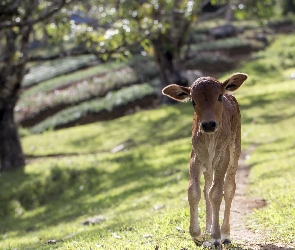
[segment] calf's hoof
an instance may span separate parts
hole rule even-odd
[[[221,245],[220,242],[216,241],[213,243],[213,247],[216,249],[221,249]]]
[[[196,228],[190,227],[189,231],[191,236],[193,240],[196,245],[197,246],[201,246],[203,241],[201,235],[201,231],[199,227]]]
[[[219,242],[221,241],[206,241],[203,243],[203,247],[205,248],[214,249],[221,249],[222,247],[221,243]]]
[[[193,239],[194,242],[197,247],[202,246],[203,243],[201,239],[198,239],[197,238]]]
[[[231,240],[229,239],[224,239],[222,243],[222,244],[226,245],[231,244]]]

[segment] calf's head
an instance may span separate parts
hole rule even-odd
[[[191,87],[185,87],[174,84],[169,85],[162,90],[163,94],[175,100],[183,102],[189,100],[191,100],[195,111],[197,116],[201,123],[201,128],[204,132],[209,133],[213,133],[218,130],[222,117],[224,94],[234,91],[240,87],[247,78],[247,75],[242,73],[235,73],[229,78],[225,82],[220,82],[214,78],[210,77],[201,77],[196,80]]]

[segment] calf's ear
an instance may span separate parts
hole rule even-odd
[[[230,92],[233,91],[234,91],[240,87],[248,77],[248,75],[243,73],[234,73],[232,76],[222,83],[222,84],[225,88],[225,90]]]
[[[191,97],[190,92],[190,88],[188,87],[181,86],[174,84],[170,84],[172,85],[169,85],[162,90],[162,94],[167,96],[177,101],[179,101],[183,102],[189,100]]]

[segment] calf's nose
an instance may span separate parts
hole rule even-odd
[[[214,132],[216,128],[216,122],[214,121],[211,121],[207,122],[202,122],[202,127],[204,131],[205,132],[209,132],[207,133]]]

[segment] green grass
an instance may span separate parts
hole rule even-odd
[[[53,91],[57,89],[64,88],[72,83],[82,81],[86,79],[90,79],[96,76],[99,76],[121,69],[119,68],[131,66],[137,72],[139,77],[146,79],[151,72],[156,73],[157,71],[154,65],[152,65],[151,58],[136,55],[127,61],[115,61],[104,63],[91,67],[73,72],[74,73],[59,76],[43,81],[27,90],[21,95],[20,101],[24,101],[28,98],[37,95],[41,93],[48,93]]]
[[[28,120],[42,117],[43,112],[56,112],[63,109],[63,121],[55,121],[54,124],[65,123],[65,117],[64,113],[68,114],[74,105],[76,110],[79,110],[80,115],[86,112],[85,108],[100,105],[105,105],[100,109],[109,109],[111,103],[108,100],[103,102],[99,100],[104,97],[110,92],[114,92],[121,88],[127,87],[134,84],[144,83],[153,79],[158,76],[158,71],[154,63],[149,58],[141,56],[136,56],[126,62],[113,62],[102,64],[82,70],[66,75],[57,77],[41,83],[25,91],[18,103],[16,110],[16,120],[19,122],[25,122]],[[93,108],[89,108],[88,112],[92,112]],[[51,120],[59,119],[54,116]],[[99,104],[94,105],[95,101]],[[44,126],[40,123],[39,127]],[[120,93],[116,94],[120,96]]]
[[[21,171],[3,173],[0,177],[0,243],[2,249],[196,249],[188,234],[189,212],[186,189],[188,181],[188,165],[191,145],[190,140],[192,113],[191,103],[163,106],[155,110],[146,111],[107,122],[103,122],[56,131],[49,131],[40,135],[28,135],[21,139],[25,153],[31,156],[25,169]],[[264,198],[267,202],[267,206],[252,213],[247,220],[249,228],[269,233],[269,243],[281,242],[294,248],[295,195],[294,178],[295,152],[294,148],[295,104],[295,80],[284,79],[284,73],[290,69],[280,66],[276,68],[276,75],[271,70],[259,71],[262,58],[236,69],[249,74],[250,79],[237,91],[236,96],[240,103],[242,116],[242,149],[255,148],[248,162],[251,167],[250,177],[249,198]],[[102,220],[101,224],[87,226],[82,224],[88,217],[100,216]],[[201,227],[204,228],[205,208],[201,201],[200,211]],[[110,152],[118,145],[124,147],[122,151],[115,153]],[[268,54],[263,60],[267,59],[271,62],[276,57]],[[241,244],[239,249],[246,249]],[[222,78],[228,78],[229,73]]]
[[[245,39],[239,38],[233,37],[235,38],[229,38],[216,41],[205,41],[196,45],[192,46],[192,51],[195,52],[221,50],[225,50],[239,48],[243,48],[246,46],[250,46],[250,42]]]
[[[70,106],[76,105],[82,102],[88,101],[94,98],[101,97],[105,96],[108,92],[137,83],[140,81],[135,74],[134,70],[129,67],[124,67],[107,73],[103,75],[94,77],[87,79],[82,80],[68,86],[63,89],[57,89],[49,93],[40,91],[37,95],[25,98],[20,101],[18,105],[17,119],[23,119],[27,117],[33,117],[47,110],[49,110],[62,105],[64,109]]]
[[[110,71],[119,69],[125,65],[125,63],[121,62],[122,63],[116,62],[112,62],[110,63],[100,64],[96,66],[90,67],[86,69],[76,71],[71,74],[64,75],[52,78],[42,82],[37,85],[32,87],[24,92],[22,96],[21,97],[21,101],[31,96],[35,96],[41,92],[47,93],[56,90],[54,89],[62,88],[71,84],[74,82],[78,82],[83,80],[89,78],[102,74],[102,75]]]
[[[61,249],[72,249],[79,246],[85,249],[101,245],[110,250],[115,243],[117,249],[153,249],[156,245],[169,247],[174,245],[174,237],[178,238],[179,242],[184,248],[193,246],[187,233],[188,221],[188,212],[186,196],[188,159],[190,148],[190,142],[189,138],[192,112],[190,104],[185,107],[176,106],[140,113],[111,122],[106,122],[53,132],[44,133],[43,145],[39,144],[41,135],[31,136],[23,138],[23,145],[27,154],[32,154],[36,156],[60,154],[78,154],[36,159],[32,159],[30,164],[26,167],[25,172],[7,173],[1,176],[3,184],[15,186],[8,196],[0,197],[4,204],[1,211],[4,219],[1,220],[2,246],[17,247],[21,249],[51,249],[54,245],[46,246],[49,239],[63,240],[55,246]],[[100,215],[107,219],[102,224],[95,226],[85,226],[80,223],[87,218],[96,215]],[[126,149],[122,152],[114,154],[109,151],[121,143],[126,143]],[[155,205],[165,205],[163,209],[155,210]],[[114,232],[122,238],[118,239],[114,237]],[[175,116],[176,120],[171,120],[170,116]],[[175,127],[176,121],[180,125]]]
[[[243,109],[243,140],[245,147],[254,145],[255,149],[247,163],[252,166],[250,176],[250,187],[249,194],[254,197],[265,199],[268,205],[264,208],[256,211],[249,216],[248,226],[254,230],[258,230],[262,231],[271,230],[271,240],[275,242],[291,242],[295,243],[295,236],[294,232],[295,224],[295,195],[294,176],[295,172],[294,168],[295,160],[295,136],[294,132],[295,122],[295,104],[294,100],[295,92],[295,80],[287,80],[279,82],[273,82],[264,86],[258,85],[249,88],[249,94],[240,98],[240,102]]]
[[[90,63],[96,60],[95,56],[91,55],[82,55],[80,56],[63,58],[52,61],[41,63],[38,65],[31,67],[29,73],[25,76],[23,84],[24,87],[30,87],[52,78],[68,73],[75,71],[81,68],[89,66]]]
[[[93,75],[88,79],[84,73],[83,76],[87,78],[77,78],[76,81],[71,84],[68,83],[69,79],[74,79],[73,76],[79,73],[74,73],[66,78],[65,82],[59,83],[55,90],[50,92],[42,91],[40,87],[38,94],[23,97],[18,104],[18,111],[16,114],[17,119],[22,120],[27,117],[33,117],[40,114],[45,111],[61,106],[65,109],[70,106],[76,105],[83,102],[86,102],[92,99],[106,96],[108,92],[115,91],[121,88],[129,86],[134,84],[143,83],[144,80],[148,80],[156,77],[156,70],[153,68],[150,69],[149,76],[145,75],[144,77],[136,72],[136,70],[132,68],[125,63],[124,67],[114,68],[110,67],[107,72],[101,73],[98,69],[106,68],[108,66],[94,67],[98,71],[93,71],[92,67],[86,71],[88,72],[96,72],[96,75]],[[139,63],[145,64],[143,61]],[[54,85],[50,85],[51,89]],[[42,82],[40,85],[43,86]]]
[[[96,98],[92,100],[83,102],[77,105],[66,108],[56,114],[49,117],[43,121],[32,127],[30,130],[33,133],[40,133],[50,129],[56,129],[69,126],[69,124],[74,124],[79,123],[79,119],[84,118],[88,115],[95,116],[99,118],[102,112],[112,113],[116,109],[140,99],[147,97],[156,96],[156,88],[147,83],[143,83],[145,84],[134,85],[120,89],[117,91],[112,91],[108,92],[106,96],[100,98]],[[122,112],[121,116],[125,114]]]

